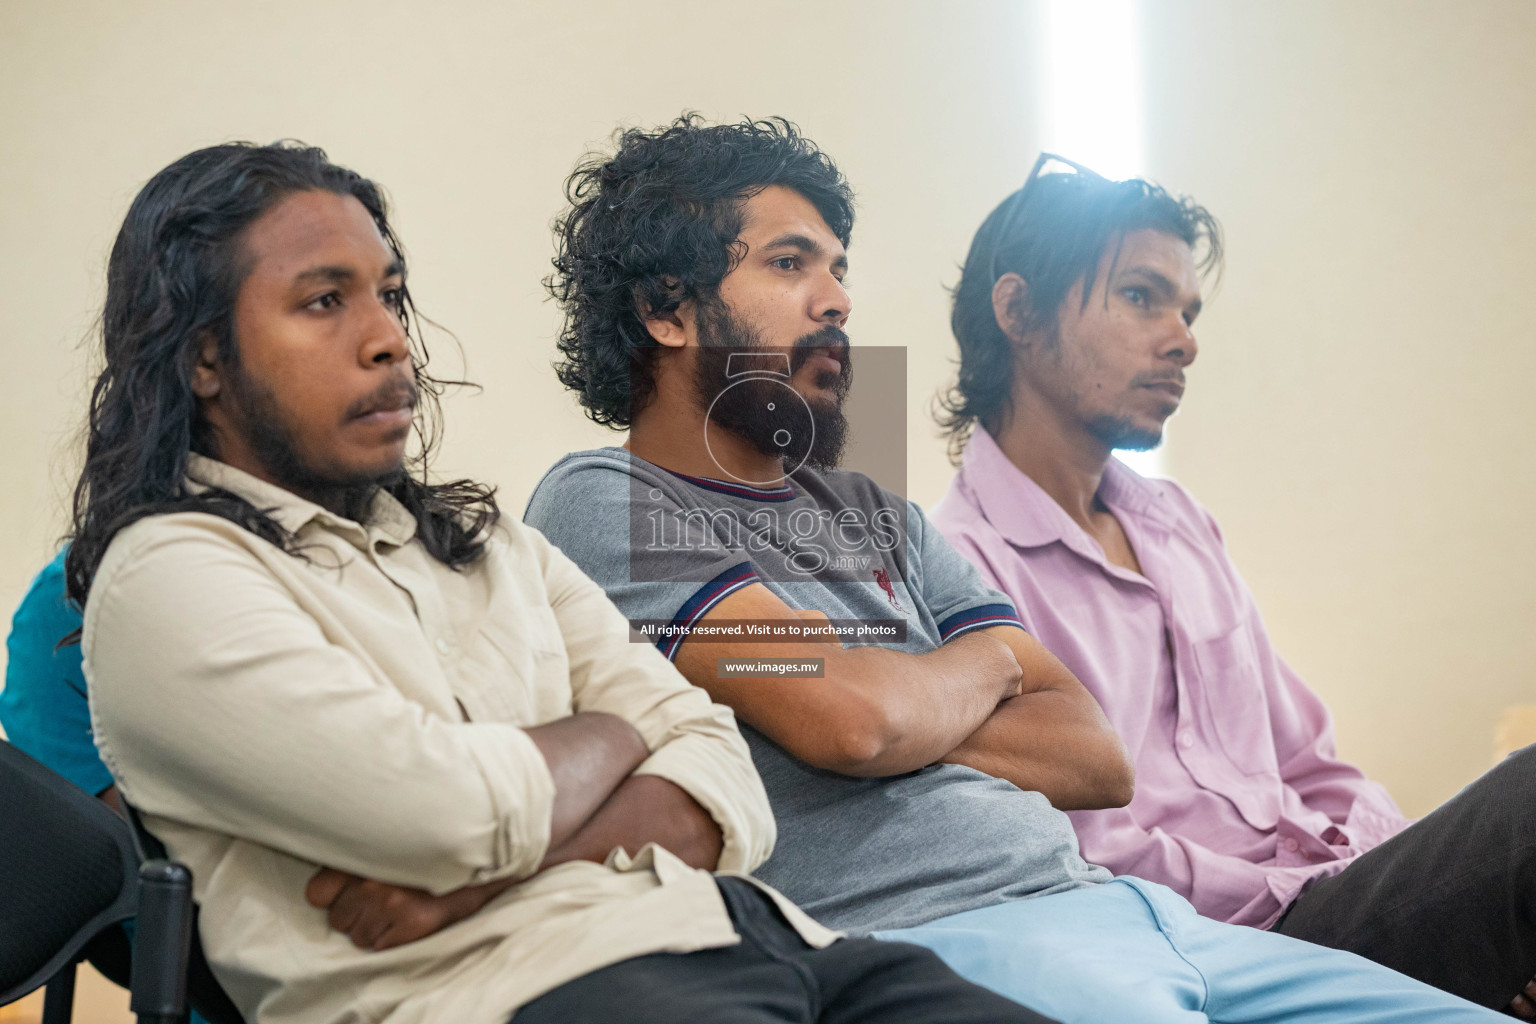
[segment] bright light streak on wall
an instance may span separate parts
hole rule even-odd
[[[1137,0],[1046,0],[1042,5],[1044,135],[1046,148],[1088,166],[1111,178],[1123,178],[1142,173],[1143,145],[1142,87]]]
[[[1042,120],[1044,148],[1089,167],[1110,178],[1124,178],[1144,173],[1143,89],[1138,0],[1045,0],[1040,4],[1042,52],[1039,64],[1043,74],[1040,90],[1044,105]],[[1118,457],[1144,475],[1162,475],[1163,463],[1160,449],[1145,453],[1117,452]]]

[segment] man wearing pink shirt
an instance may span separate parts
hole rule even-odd
[[[1161,881],[1189,899],[1201,913],[1353,951],[1486,1006],[1536,1015],[1536,816],[1528,795],[1536,785],[1536,748],[1517,754],[1417,825],[1402,815],[1385,789],[1337,757],[1329,711],[1274,651],[1254,600],[1225,551],[1219,529],[1209,513],[1172,481],[1144,479],[1110,456],[1115,449],[1150,449],[1178,404],[1198,348],[1191,328],[1201,308],[1200,283],[1222,261],[1220,226],[1204,208],[1141,180],[1113,182],[1071,164],[1074,173],[1047,173],[1052,158],[1043,155],[1027,183],[992,212],[974,239],[955,295],[952,325],[962,356],[957,384],[945,395],[942,418],[962,468],[932,518],[949,541],[1014,601],[1025,626],[1091,690],[1126,744],[1136,765],[1136,796],[1125,808],[1072,812],[1084,856],[1116,872]]]

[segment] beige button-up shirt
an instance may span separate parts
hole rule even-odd
[[[95,733],[104,761],[147,825],[194,874],[204,948],[215,973],[250,1022],[277,1023],[499,1021],[544,990],[638,954],[726,946],[739,941],[709,873],[694,870],[660,847],[614,852],[607,865],[574,861],[534,875],[549,843],[553,782],[544,760],[523,729],[582,711],[609,711],[634,724],[652,753],[637,771],[667,777],[694,796],[723,829],[722,872],[747,873],[769,856],[775,835],[769,804],[730,711],[689,685],[650,644],[629,643],[627,623],[598,587],[535,530],[513,521],[497,528],[481,561],[456,572],[431,557],[414,537],[416,522],[391,496],[379,494],[365,524],[351,522],[229,466],[193,455],[190,478],[246,497],[297,537],[299,556],[288,554],[225,519],[195,512],[142,519],[115,537],[98,571],[85,612],[83,643]],[[423,940],[382,952],[359,950],[303,898],[305,883],[321,865],[438,893],[506,877],[523,879],[469,918]],[[810,943],[822,946],[836,938],[773,892],[789,919]]]

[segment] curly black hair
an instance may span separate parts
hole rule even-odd
[[[185,484],[190,451],[214,455],[190,382],[204,337],[216,338],[220,361],[239,364],[232,311],[250,265],[241,243],[246,228],[291,194],[312,190],[353,197],[363,205],[402,268],[405,254],[389,223],[384,193],[374,182],[329,161],[323,150],[288,141],[264,145],[240,142],[204,148],[182,157],[150,178],[133,201],[112,247],[107,269],[107,292],[100,325],[104,365],[92,390],[86,427],[86,459],[74,493],[71,541],[65,564],[68,596],[82,609],[99,565],[114,535],[137,520],[155,514],[193,510],[223,517],[293,554],[296,540],[265,510],[226,490],[191,491]],[[448,383],[427,373],[428,355],[411,318],[415,308],[403,284],[400,319],[410,340],[419,399],[415,428],[421,445],[398,479],[382,485],[417,518],[417,537],[433,556],[456,568],[477,560],[484,550],[484,535],[500,517],[492,487],[467,480],[431,483],[426,472],[439,435],[439,397]]]
[[[936,418],[948,441],[950,460],[956,464],[977,423],[995,432],[1011,410],[1014,350],[998,323],[991,303],[996,280],[1011,271],[1028,282],[1030,302],[1025,321],[1028,329],[1054,331],[1062,303],[1077,281],[1083,281],[1082,304],[1086,310],[1102,258],[1110,246],[1132,231],[1151,229],[1171,234],[1197,250],[1199,273],[1219,275],[1223,259],[1223,238],[1219,223],[1205,207],[1141,178],[1116,181],[1084,173],[1047,175],[1034,181],[1026,204],[1010,216],[1011,206],[1024,200],[1021,189],[1008,196],[989,214],[975,235],[953,295],[951,325],[960,353],[957,381],[938,397]],[[996,237],[1010,222],[1009,238]]]
[[[615,153],[589,153],[566,180],[566,195],[571,207],[556,220],[557,252],[545,286],[565,314],[556,369],[560,382],[576,392],[590,419],[616,429],[626,428],[654,391],[652,360],[659,346],[646,329],[645,318],[666,317],[687,301],[708,302],[717,297],[720,283],[744,255],[739,239],[743,202],[770,185],[793,188],[815,206],[832,232],[847,246],[854,218],[852,190],[831,159],[782,117],[711,126],[691,112],[655,131],[621,130],[614,137]]]

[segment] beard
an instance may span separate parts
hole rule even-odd
[[[1162,442],[1162,427],[1152,430],[1136,426],[1130,420],[1114,416],[1102,415],[1089,420],[1086,425],[1087,431],[1109,449],[1141,452],[1155,449]]]
[[[708,412],[710,421],[745,442],[761,454],[782,457],[788,474],[804,464],[823,472],[839,466],[848,440],[848,422],[842,407],[851,386],[852,365],[848,335],[832,324],[801,337],[787,348],[766,345],[756,330],[732,315],[724,303],[717,299],[700,304],[698,318],[699,346],[695,354],[693,388],[696,398]],[[841,363],[841,371],[821,370],[814,384],[833,393],[831,400],[807,398],[790,384],[810,358],[824,352]],[[754,356],[733,367],[731,357]],[[795,401],[784,394],[786,388],[801,400]],[[790,377],[782,376],[786,359]]]
[[[381,473],[342,474],[317,468],[305,459],[296,432],[288,421],[274,390],[249,375],[240,364],[231,366],[228,385],[247,444],[273,479],[286,490],[331,510],[354,522],[363,522],[378,490],[404,478],[403,463]],[[404,390],[415,391],[414,383],[391,378],[359,405]]]
[[[1147,451],[1154,449],[1162,442],[1167,416],[1152,426],[1138,426],[1128,417],[1111,414],[1101,414],[1088,418],[1086,426],[1091,435],[1112,450]],[[1166,383],[1185,384],[1185,375],[1181,368],[1170,371],[1149,371],[1135,375],[1128,386],[1130,390]]]
[[[1154,427],[1138,426],[1132,418],[1112,412],[1090,412],[1092,391],[1080,382],[1095,369],[1094,364],[1085,362],[1081,351],[1073,352],[1064,346],[1060,320],[1047,332],[1043,346],[1029,357],[1041,361],[1026,365],[1026,372],[1045,378],[1064,379],[1073,414],[1079,417],[1088,434],[1111,451],[1150,451],[1162,443],[1164,424],[1160,423]],[[1173,373],[1144,373],[1136,375],[1129,384],[1130,389],[1166,380],[1176,380],[1183,384],[1184,374],[1180,371]]]

